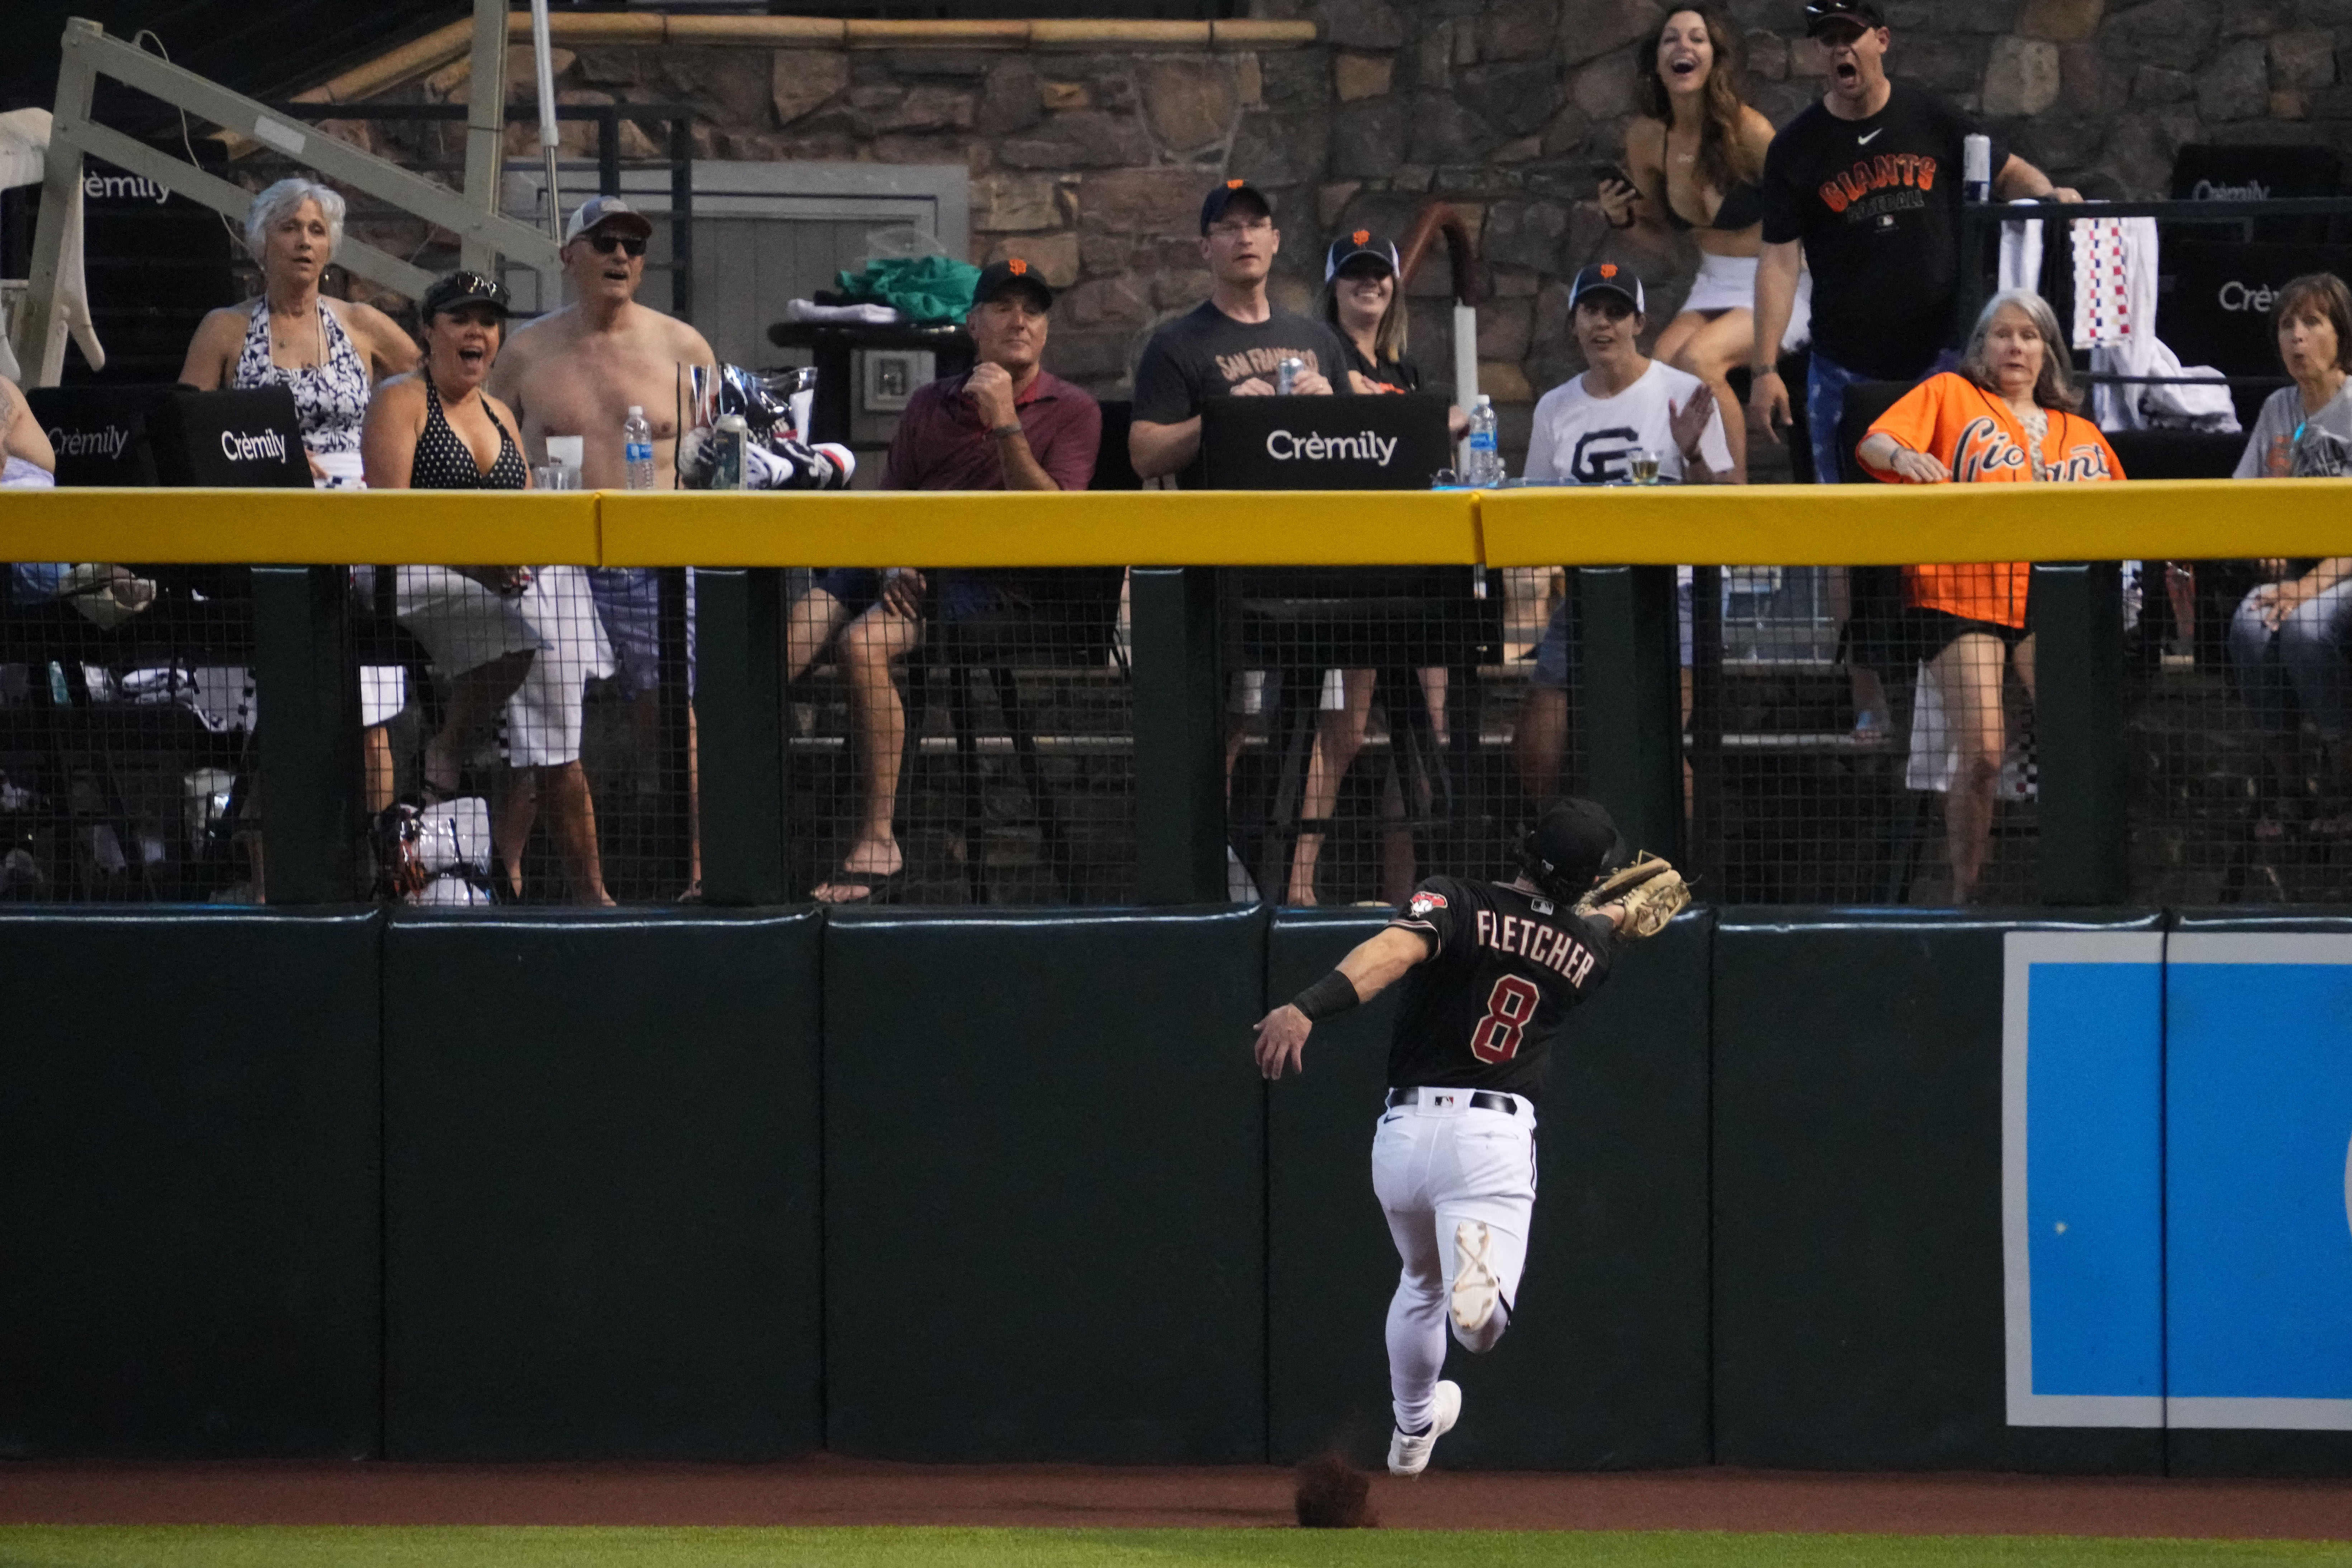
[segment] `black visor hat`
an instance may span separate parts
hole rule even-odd
[[[436,279],[426,290],[420,303],[422,320],[428,325],[436,315],[475,304],[486,304],[494,308],[502,319],[510,314],[509,295],[502,283],[471,270],[457,270]]]

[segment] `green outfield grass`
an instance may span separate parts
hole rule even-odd
[[[826,1568],[958,1568],[985,1564],[1034,1564],[1043,1568],[1204,1564],[1250,1568],[1432,1565],[1492,1568],[1561,1564],[1622,1565],[1626,1568],[1778,1568],[1818,1564],[1840,1568],[2001,1568],[2037,1563],[2066,1568],[2352,1563],[2352,1543],[2011,1536],[1879,1536],[1701,1532],[1305,1531],[1291,1530],[1010,1530],[915,1528],[567,1528],[0,1526],[0,1568],[532,1568],[560,1564],[597,1568],[718,1568],[797,1564]]]

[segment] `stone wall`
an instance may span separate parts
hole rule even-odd
[[[1121,389],[1137,349],[1156,321],[1197,302],[1207,286],[1194,237],[1199,197],[1215,179],[1244,175],[1274,195],[1286,240],[1276,287],[1286,304],[1311,301],[1327,235],[1366,224],[1395,233],[1433,194],[1449,197],[1478,233],[1491,302],[1480,313],[1481,385],[1509,410],[1579,367],[1565,321],[1565,279],[1588,259],[1609,255],[1652,276],[1653,321],[1662,324],[1681,295],[1686,265],[1624,249],[1591,203],[1595,164],[1620,159],[1637,56],[1666,12],[1660,0],[1255,0],[1255,16],[1318,23],[1311,46],[1254,49],[712,48],[585,45],[562,51],[560,86],[568,100],[684,99],[704,114],[698,150],[711,158],[964,162],[972,173],[974,260],[1019,253],[1066,289],[1048,357],[1055,369],[1106,395]],[[1998,121],[2024,156],[2093,195],[2162,195],[2175,150],[2188,142],[2316,142],[2352,153],[2352,86],[2338,85],[2337,51],[2352,47],[2352,0],[1883,0],[1895,33],[1889,68]],[[1780,123],[1818,94],[1819,51],[1801,38],[1801,0],[1727,0],[1748,47],[1748,98]],[[1441,379],[1451,366],[1444,259],[1437,252],[1416,282],[1415,357]],[[463,97],[462,62],[423,86],[427,95]]]

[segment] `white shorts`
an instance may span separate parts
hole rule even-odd
[[[1388,1109],[1380,1119],[1372,1151],[1372,1183],[1408,1274],[1453,1285],[1455,1226],[1465,1221],[1484,1222],[1493,1236],[1491,1257],[1507,1302],[1515,1302],[1525,1260],[1537,1180],[1534,1107],[1516,1096],[1517,1113],[1471,1108],[1471,1090],[1423,1090],[1418,1103]]]
[[[520,600],[523,614],[543,646],[504,710],[503,748],[508,764],[516,768],[562,765],[577,760],[581,752],[585,681],[611,676],[614,667],[611,649],[594,606],[586,572],[574,565],[534,568],[532,586]]]
[[[545,645],[524,612],[524,596],[504,597],[446,566],[401,566],[396,570],[395,618],[425,645],[434,665],[445,679],[452,679],[512,652],[536,651]]]
[[[360,672],[360,685],[362,726],[370,728],[387,723],[405,709],[408,699],[406,671],[402,666],[362,666]]]
[[[1702,252],[1700,268],[1680,310],[1703,313],[1754,309],[1758,258],[1718,256]],[[1811,274],[1801,271],[1789,326],[1782,338],[1782,349],[1792,350],[1810,341]]]

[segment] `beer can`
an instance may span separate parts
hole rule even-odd
[[[1304,368],[1304,360],[1297,356],[1286,356],[1277,362],[1276,390],[1278,395],[1288,395],[1294,392],[1297,377]]]
[[[745,449],[748,443],[748,425],[742,415],[730,413],[720,416],[715,430],[713,471],[709,489],[716,490],[735,490],[744,489]]]
[[[1963,138],[1963,198],[1969,202],[1980,203],[1990,200],[1991,174],[1990,161],[1990,144],[1988,135],[1971,133]]]

